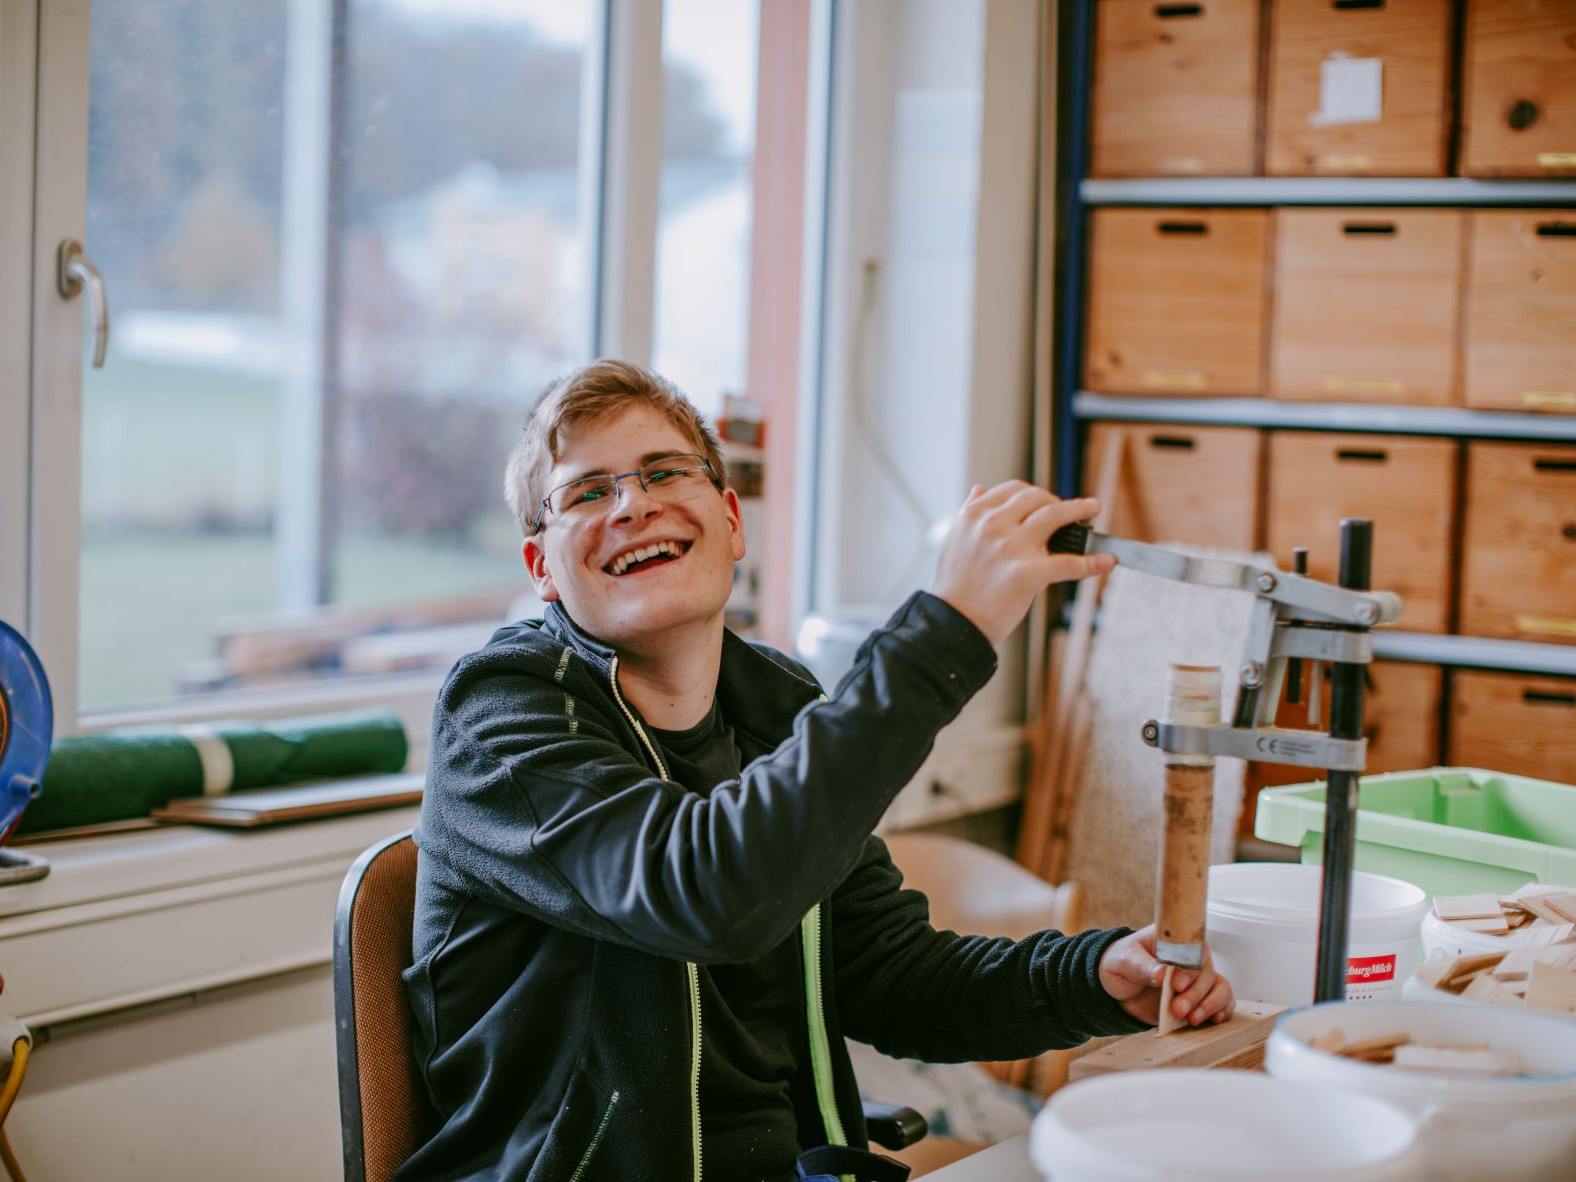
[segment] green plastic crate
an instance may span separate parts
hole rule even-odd
[[[1576,886],[1576,786],[1470,768],[1441,767],[1419,771],[1367,776],[1360,779],[1355,868],[1387,875],[1415,884],[1431,894],[1506,893],[1530,882]],[[1325,784],[1320,782],[1264,789],[1258,799],[1254,834],[1262,839],[1300,848],[1303,864],[1322,863]]]

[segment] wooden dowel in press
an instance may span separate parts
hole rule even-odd
[[[1205,938],[1214,778],[1214,757],[1168,753],[1165,757],[1165,783],[1160,869],[1157,878],[1157,956],[1165,964],[1195,970],[1202,967]],[[1173,665],[1168,679],[1164,721],[1181,725],[1219,725],[1220,719],[1221,681],[1219,666]],[[1163,1034],[1181,1024],[1171,1013],[1171,971],[1167,971],[1159,1026]]]

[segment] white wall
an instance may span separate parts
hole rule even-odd
[[[279,1179],[328,1180],[341,1175],[331,971],[320,967],[65,1028],[35,1054],[7,1130],[19,1162],[30,1179],[116,1179],[155,1182],[272,1182]]]
[[[1029,475],[1033,276],[1037,7],[1031,0],[864,0],[839,6],[834,66],[834,119],[828,223],[814,611],[835,612],[863,607],[883,615],[934,572],[935,529],[953,514],[971,485]],[[1021,724],[1023,707],[1022,642],[1004,645],[1002,670],[958,724],[971,732]]]

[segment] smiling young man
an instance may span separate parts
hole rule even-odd
[[[866,1144],[860,1104],[843,1037],[858,1038],[896,1055],[938,1060],[1016,1059],[1154,1022],[1160,1001],[1152,932],[1042,933],[1018,943],[932,930],[924,897],[907,889],[872,830],[927,754],[937,733],[994,672],[995,653],[1045,585],[1108,569],[1109,558],[1048,554],[1049,534],[1096,511],[1017,481],[971,492],[943,545],[931,591],[915,593],[867,642],[830,698],[792,660],[726,632],[722,614],[746,540],[715,438],[675,386],[635,365],[601,360],[554,383],[534,409],[509,463],[505,491],[525,534],[522,556],[547,613],[503,630],[456,665],[438,699],[420,829],[414,965],[407,973],[420,1069],[440,1123],[398,1175],[403,1179],[787,1180],[804,1151]],[[1178,977],[1177,1014],[1196,1024],[1230,1015],[1231,988],[1207,967]]]

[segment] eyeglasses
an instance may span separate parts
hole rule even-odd
[[[563,521],[589,520],[606,510],[616,498],[620,481],[635,476],[645,494],[663,501],[678,500],[696,491],[708,482],[718,489],[722,487],[709,460],[699,454],[675,454],[657,458],[632,471],[620,474],[596,473],[556,486],[543,498],[539,512],[531,527],[533,533],[541,529],[548,513]]]

